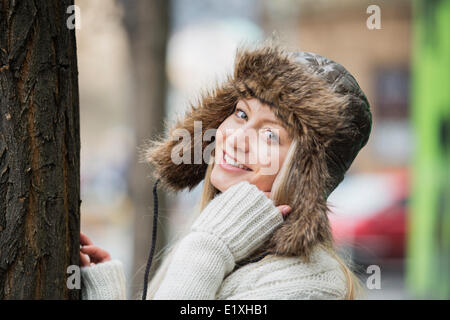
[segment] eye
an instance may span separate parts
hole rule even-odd
[[[248,117],[244,111],[240,109],[236,109],[235,114],[237,117],[245,120],[248,120]]]
[[[277,142],[279,142],[279,139],[277,135],[270,129],[266,129],[264,133],[265,133],[268,138],[272,141]]]

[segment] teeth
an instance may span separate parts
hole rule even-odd
[[[226,162],[227,163],[233,166],[246,170],[249,170],[244,166],[235,161],[226,154],[225,153],[224,158]]]

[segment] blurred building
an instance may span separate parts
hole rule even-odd
[[[265,21],[266,29],[271,30],[283,26],[282,38],[291,39],[290,48],[313,52],[327,57],[343,65],[357,80],[369,100],[374,118],[372,133],[367,145],[359,154],[349,171],[384,170],[388,167],[400,167],[408,165],[414,147],[413,132],[409,120],[409,86],[411,39],[411,2],[403,0],[391,1],[377,1],[381,15],[381,29],[369,29],[365,23],[371,14],[365,10],[374,2],[357,0],[335,1],[286,0],[284,1],[266,1]]]

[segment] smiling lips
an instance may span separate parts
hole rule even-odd
[[[224,169],[230,171],[240,172],[245,171],[252,171],[251,169],[247,167],[240,163],[239,163],[224,152],[223,153],[223,163],[218,164]]]

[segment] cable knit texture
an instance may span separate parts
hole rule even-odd
[[[283,222],[283,217],[271,200],[255,186],[245,181],[231,187],[213,199],[194,222],[188,234],[181,240],[175,251],[164,278],[153,299],[191,299],[195,300],[210,299],[344,299],[346,292],[345,277],[337,261],[326,252],[318,247],[313,251],[311,263],[304,263],[299,257],[285,257],[270,255],[257,262],[248,264],[235,270],[236,263],[248,256],[274,232]],[[125,279],[122,264],[117,259],[93,266],[81,268],[83,282],[82,299],[125,299]]]

